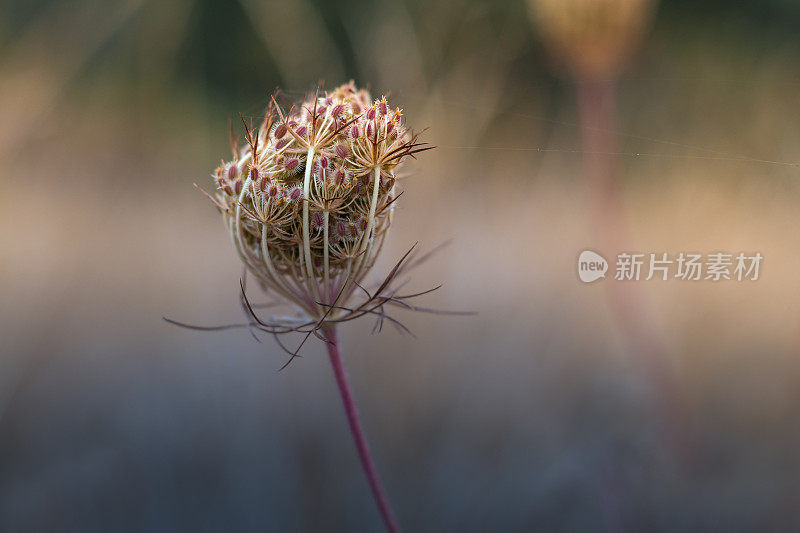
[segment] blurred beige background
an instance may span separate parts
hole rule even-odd
[[[244,330],[201,334],[164,324],[162,316],[199,324],[239,322],[238,291],[240,268],[216,211],[191,184],[211,187],[210,172],[227,153],[226,117],[236,113],[258,116],[276,85],[297,97],[323,79],[328,87],[353,78],[401,106],[409,123],[437,147],[415,161],[382,262],[385,269],[417,240],[427,249],[452,238],[452,244],[415,274],[414,288],[445,284],[425,305],[477,311],[474,317],[401,316],[418,338],[403,337],[390,328],[372,336],[370,320],[348,325],[341,331],[347,366],[378,463],[401,522],[411,531],[561,530],[797,530],[800,398],[798,245],[800,167],[756,161],[800,162],[799,9],[790,2],[661,2],[646,38],[617,83],[619,149],[617,177],[632,249],[643,252],[760,252],[765,257],[758,282],[641,282],[631,288],[663,343],[663,363],[674,384],[671,401],[685,409],[691,452],[675,457],[658,407],[659,389],[609,302],[610,280],[583,286],[576,277],[575,261],[581,249],[596,249],[610,258],[619,250],[599,249],[586,193],[574,83],[555,66],[522,2],[238,2],[141,2],[11,2],[0,13],[0,519],[2,530],[377,530],[379,522],[354,454],[323,349],[316,341],[285,372],[276,372],[285,359],[271,338],[258,345]]]

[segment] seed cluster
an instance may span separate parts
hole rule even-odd
[[[266,289],[299,306],[313,318],[331,312],[331,302],[344,302],[373,265],[390,226],[397,193],[398,167],[405,158],[426,149],[404,125],[401,110],[390,108],[386,98],[374,101],[367,91],[358,89],[350,82],[328,93],[317,92],[303,102],[284,112],[273,98],[260,127],[251,129],[245,125],[247,143],[241,146],[232,138],[233,160],[220,165],[213,175],[217,187],[216,202],[223,214],[235,247],[246,267]]]

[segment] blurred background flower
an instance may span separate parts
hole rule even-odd
[[[587,210],[575,83],[553,74],[553,56],[524,2],[366,2],[56,1],[7,2],[0,16],[0,357],[0,530],[358,530],[379,528],[379,518],[360,472],[321,346],[313,346],[284,373],[280,349],[236,331],[205,334],[179,330],[161,322],[162,315],[213,325],[239,319],[238,264],[216,212],[190,184],[206,182],[227,148],[225,121],[236,112],[261,118],[269,93],[280,84],[294,100],[323,80],[329,88],[352,78],[403,107],[438,149],[427,153],[397,210],[384,267],[421,236],[428,249],[452,237],[453,245],[414,276],[417,289],[446,281],[430,306],[476,310],[478,317],[436,319],[409,315],[405,321],[418,337],[370,337],[371,323],[354,323],[341,331],[347,362],[390,497],[408,530],[704,530],[797,530],[800,394],[797,210],[799,162],[800,7],[787,0],[739,2],[662,0],[627,67],[618,77],[618,174],[632,245],[641,252],[762,252],[762,278],[752,283],[648,282],[634,287],[651,304],[696,443],[692,463],[677,469],[656,424],[653,392],[604,297],[604,283],[582,286],[572,269],[580,249],[598,247]]]

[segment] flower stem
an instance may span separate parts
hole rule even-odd
[[[616,164],[616,154],[618,150],[615,85],[613,81],[579,80],[577,92],[586,179],[593,218],[593,229],[602,249],[616,252],[630,249],[631,239]],[[624,282],[607,284],[610,306],[626,336],[631,351],[644,359],[645,371],[657,390],[657,401],[668,438],[679,460],[687,461],[692,452],[692,437],[689,432],[687,411],[679,393],[674,372],[669,363],[669,355],[650,306],[634,286]]]
[[[354,399],[347,378],[339,348],[337,332],[335,326],[325,328],[325,337],[329,340],[326,344],[336,380],[341,396],[347,418],[360,460],[378,508],[388,531],[392,533],[400,532],[400,528],[393,513],[379,478],[375,464],[371,456],[364,432],[359,419]]]

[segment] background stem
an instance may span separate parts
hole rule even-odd
[[[617,155],[618,149],[615,85],[612,80],[578,80],[577,93],[581,130],[584,165],[594,236],[601,250],[614,253],[633,250],[617,169]],[[689,432],[687,416],[663,340],[658,329],[649,304],[642,296],[640,289],[629,282],[614,282],[606,284],[610,306],[626,336],[630,351],[637,355],[644,366],[647,375],[656,390],[658,407],[667,438],[677,458],[684,463],[690,459],[692,444]],[[616,257],[607,257],[613,270]],[[612,269],[608,277],[615,276]]]
[[[335,327],[327,327],[324,332],[328,342],[326,344],[336,380],[341,396],[349,425],[358,453],[360,460],[378,508],[388,531],[393,533],[401,531],[384,491],[368,446],[358,415],[355,403],[346,375],[339,348],[337,332]]]

